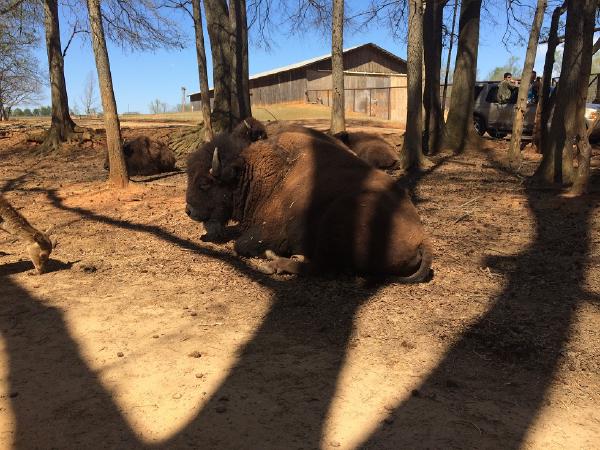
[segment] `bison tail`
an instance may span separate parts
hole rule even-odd
[[[416,272],[409,276],[403,277],[396,277],[394,281],[404,284],[418,283],[426,280],[430,275],[433,256],[433,251],[429,240],[425,239],[421,244],[419,248],[420,256],[420,263]]]

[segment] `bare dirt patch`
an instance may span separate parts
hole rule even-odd
[[[203,230],[184,214],[185,173],[135,179],[128,191],[109,191],[104,182],[102,144],[41,157],[19,131],[0,140],[0,187],[8,200],[41,229],[54,224],[58,241],[47,275],[34,276],[21,244],[7,234],[0,235],[0,444],[3,448],[299,448],[596,448],[600,440],[600,249],[599,193],[567,201],[554,192],[529,188],[523,176],[508,173],[499,162],[508,148],[504,141],[486,141],[481,149],[458,156],[440,155],[426,173],[399,181],[410,188],[435,248],[434,279],[427,284],[367,286],[362,279],[267,277],[233,255],[230,245],[205,244],[198,239]],[[167,138],[174,124],[125,129],[125,137],[145,134],[155,138]],[[376,130],[399,146],[400,130],[350,122],[353,130]],[[527,149],[522,173],[531,173],[538,157]],[[314,120],[309,124],[322,128],[327,122]]]

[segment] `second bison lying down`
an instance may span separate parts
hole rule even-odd
[[[334,136],[348,146],[357,156],[365,161],[373,167],[381,169],[395,169],[399,164],[399,157],[394,148],[380,136],[363,132],[348,132],[344,131],[336,134]]]
[[[161,142],[153,140],[145,136],[142,136],[123,142],[123,149],[128,175],[151,175],[174,171],[176,160],[173,151],[165,144]],[[108,155],[104,164],[104,169],[109,170]]]
[[[349,153],[345,147],[323,133],[297,126],[279,128],[266,139],[247,145],[227,145],[228,140],[218,136],[215,141],[205,144],[191,156],[188,162],[187,213],[192,219],[203,222],[211,233],[222,231],[230,218],[239,221],[242,233],[235,243],[236,252],[245,256],[269,256],[272,271],[296,273],[304,272],[343,271],[367,275],[395,275],[405,282],[419,282],[429,275],[432,257],[431,250],[415,208],[404,190],[396,187],[392,178]]]

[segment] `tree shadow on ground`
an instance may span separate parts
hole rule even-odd
[[[599,196],[568,200],[557,198],[556,193],[527,188],[526,193],[529,206],[535,217],[535,237],[529,248],[516,256],[490,257],[485,262],[496,276],[507,277],[506,285],[487,312],[465,331],[462,337],[449,349],[443,359],[416,391],[391,413],[393,424],[381,426],[362,446],[369,449],[410,448],[498,448],[521,448],[528,431],[542,408],[551,402],[548,393],[559,369],[576,311],[584,301],[597,301],[599,294],[587,292],[582,286],[586,275],[584,270],[590,253],[590,220]]]
[[[154,226],[133,223],[96,214],[83,208],[70,208],[64,205],[54,190],[46,190],[48,197],[56,208],[76,213],[82,217],[122,228],[152,235],[178,246],[226,262],[273,292],[272,306],[251,340],[240,350],[237,362],[197,416],[172,438],[160,444],[160,448],[316,448],[320,446],[325,422],[336,387],[337,379],[345,358],[357,308],[377,291],[350,277],[282,280],[265,276],[229,253],[197,245]],[[56,330],[60,337],[51,344],[61,355],[61,361],[53,372],[46,371],[46,393],[27,392],[27,396],[13,398],[17,430],[16,442],[25,447],[33,446],[43,435],[48,447],[64,447],[66,436],[74,436],[79,447],[94,447],[99,442],[107,442],[106,447],[117,445],[132,448],[143,446],[125,421],[114,402],[84,361],[59,312],[41,305],[25,292],[18,292],[19,301],[30,310],[39,310],[37,314],[23,316],[23,339],[33,339],[30,343],[18,341],[8,343],[9,353],[15,353],[20,345],[28,349],[18,360],[11,360],[10,377],[12,390],[26,383],[29,377],[40,370],[39,364],[46,352],[42,346],[32,345],[36,341],[35,324],[43,329]],[[98,411],[85,411],[85,415],[70,413],[68,405],[90,392],[97,396]],[[317,156],[314,184],[329,183],[328,168],[321,166]],[[85,434],[81,428],[87,414],[99,415],[98,427]],[[38,410],[56,407],[58,412],[45,415],[58,417],[53,423],[40,423]],[[322,212],[317,201],[311,201],[308,222],[321,220]],[[370,247],[369,258],[382,258],[387,246],[384,237],[382,244]],[[374,210],[383,215],[380,222],[385,229],[390,219],[388,211],[376,205]],[[9,324],[4,324],[3,330],[7,340],[12,341]],[[371,242],[383,240],[376,230],[371,230]],[[62,390],[71,378],[75,378],[69,392]],[[388,205],[386,196],[382,194],[377,201]],[[308,232],[308,241],[317,239],[315,233]],[[361,206],[349,203],[347,207],[353,211]],[[105,433],[107,441],[97,439]],[[365,169],[362,173],[366,178],[370,172]],[[12,284],[10,289],[19,290],[18,286]]]
[[[49,307],[4,276],[1,285],[20,305],[1,303],[0,326],[6,343],[10,369],[9,380],[12,406],[17,424],[16,447],[31,448],[43,441],[48,448],[222,448],[321,448],[325,423],[350,341],[356,310],[376,292],[348,278],[281,281],[261,274],[228,253],[200,246],[153,226],[112,219],[81,208],[67,208],[53,190],[47,193],[57,208],[74,212],[85,218],[158,237],[177,246],[224,261],[273,291],[273,305],[249,343],[240,350],[236,364],[196,417],[170,439],[160,444],[143,444],[125,420],[112,397],[86,363],[59,310]],[[584,201],[565,201],[543,193],[527,191],[529,205],[536,217],[536,238],[528,250],[514,257],[490,259],[488,266],[508,277],[507,285],[490,310],[461,337],[415,393],[393,412],[394,422],[377,430],[363,445],[367,448],[495,447],[502,441],[505,448],[519,448],[528,429],[542,406],[556,370],[578,302],[590,296],[580,288],[589,247],[588,223],[592,206]],[[51,422],[39,422],[40,410],[45,417],[55,417]],[[43,382],[30,381],[43,376]]]

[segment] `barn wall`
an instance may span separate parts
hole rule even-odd
[[[345,89],[355,89],[389,87],[390,85],[390,75],[351,74],[344,74],[344,85]],[[331,76],[331,72],[327,72],[311,70],[307,70],[307,90],[318,90],[331,89],[332,83]]]
[[[344,70],[349,71],[373,73],[396,74],[405,74],[407,70],[406,62],[396,60],[370,46],[366,46],[353,50],[349,51],[344,54]],[[308,69],[322,71],[331,71],[331,59],[328,59],[314,63],[306,68]]]
[[[392,77],[392,80],[390,92],[390,105],[391,115],[390,120],[402,123],[406,123],[407,103],[407,80],[405,76],[403,77]]]
[[[303,69],[296,69],[291,71],[283,72],[258,79],[250,80],[250,93],[252,105],[257,105],[272,104],[288,102],[302,102],[306,101],[306,94],[307,84]]]

